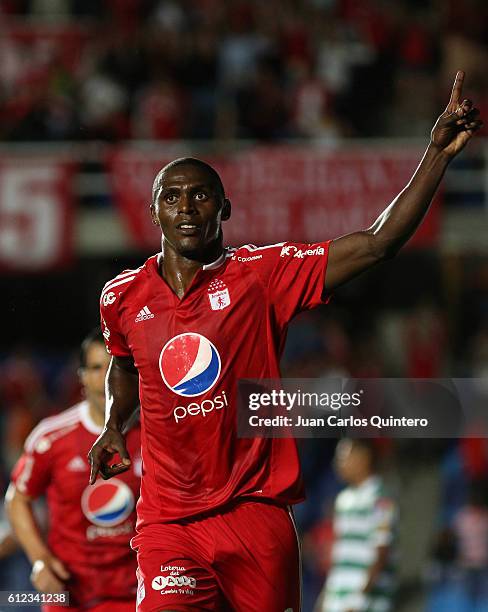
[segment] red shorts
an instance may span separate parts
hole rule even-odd
[[[98,603],[91,607],[77,607],[51,606],[47,605],[42,607],[42,612],[61,612],[65,610],[71,612],[134,612],[135,608],[135,600],[108,600]]]
[[[138,552],[138,579],[137,612],[161,612],[167,610],[182,612],[200,610],[224,612],[300,612],[300,567],[299,548],[296,529],[290,512],[282,507],[254,501],[243,501],[228,509],[197,520],[189,520],[178,523],[151,525],[144,528],[133,540],[133,546]]]

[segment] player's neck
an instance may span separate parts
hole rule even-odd
[[[201,253],[182,254],[163,242],[163,251],[158,261],[160,274],[180,299],[187,290],[196,274],[203,266],[214,262],[220,257],[223,251],[222,241],[218,240],[207,248]]]
[[[92,403],[94,402],[89,402],[88,412],[91,419],[96,426],[103,428],[105,421],[105,414],[104,409],[101,409]]]
[[[365,472],[359,476],[358,477],[354,483],[352,483],[354,487],[359,487],[361,486],[376,476],[377,475],[373,472],[367,471],[369,472]]]

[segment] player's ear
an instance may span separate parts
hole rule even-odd
[[[221,221],[226,221],[230,218],[231,214],[231,203],[229,199],[225,198],[224,200],[221,218],[223,220]]]
[[[77,371],[81,384],[84,387],[86,384],[86,369],[82,367],[79,367]]]
[[[159,220],[157,216],[156,209],[154,202],[151,202],[149,206],[150,208],[150,212],[153,224],[158,226],[160,225]]]

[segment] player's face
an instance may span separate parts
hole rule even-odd
[[[155,201],[151,206],[151,211],[154,221],[161,226],[164,239],[175,251],[181,254],[203,254],[208,247],[218,241],[221,235],[221,222],[229,218],[230,214],[230,203],[224,199],[213,179],[203,168],[191,165],[181,165],[170,169],[165,174]]]
[[[348,483],[353,484],[360,481],[364,477],[365,467],[365,452],[361,448],[357,446],[350,440],[342,440],[337,447],[335,457],[335,464],[339,477]]]
[[[105,404],[105,379],[110,361],[110,357],[106,350],[104,345],[98,342],[93,342],[88,346],[86,354],[86,363],[85,367],[81,369],[81,380],[84,390],[86,398],[97,408],[103,411]]]

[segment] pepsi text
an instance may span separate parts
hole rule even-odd
[[[192,402],[186,406],[178,406],[174,408],[173,415],[176,422],[177,423],[188,416],[200,416],[205,417],[214,410],[219,410],[228,406],[228,402],[225,390],[222,390],[219,395],[216,396],[211,399],[206,399],[199,403],[197,402]]]

